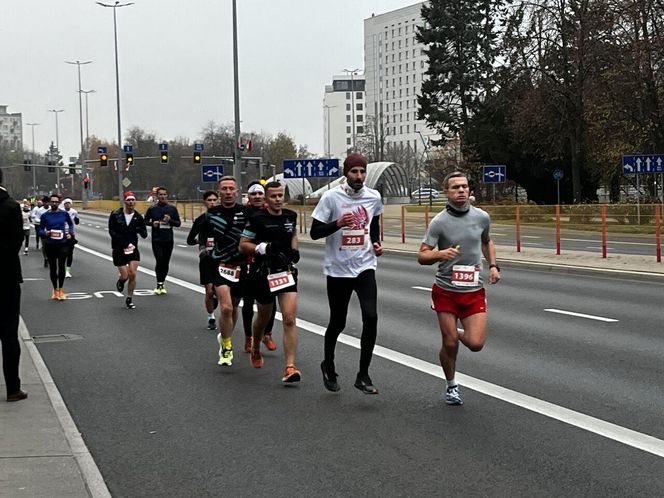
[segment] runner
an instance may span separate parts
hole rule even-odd
[[[211,272],[212,268],[209,253],[212,249],[214,245],[214,237],[209,237],[204,240],[200,233],[201,228],[205,219],[205,211],[194,220],[186,241],[188,245],[199,245],[199,266],[200,284],[205,287],[205,305],[208,316],[208,324],[207,328],[215,331],[217,327],[214,312],[218,303],[215,293]],[[218,205],[218,194],[214,191],[206,191],[203,195],[203,200],[206,211]]]
[[[73,236],[74,232],[74,226],[68,214],[64,211],[59,209],[60,197],[57,193],[50,196],[50,210],[42,214],[40,221],[40,234],[44,239],[44,248],[50,269],[50,278],[53,286],[52,299],[56,299],[61,301],[66,299],[63,286],[65,277],[65,263],[69,250],[69,242]]]
[[[60,205],[60,209],[64,209],[70,217],[72,221],[75,225],[79,225],[80,221],[78,217],[78,211],[72,207],[72,201],[70,198],[66,198]],[[75,245],[78,243],[73,234],[68,244],[69,246],[69,253],[65,265],[65,278],[72,278],[71,272],[71,268],[73,260],[73,254]]]
[[[283,383],[292,383],[301,381],[301,373],[295,366],[297,343],[296,314],[297,304],[297,269],[293,266],[300,259],[296,229],[297,214],[293,211],[283,208],[284,190],[279,182],[270,182],[265,187],[267,208],[252,214],[239,242],[241,252],[248,255],[255,254],[250,278],[254,279],[255,291],[255,298],[258,304],[258,313],[253,325],[252,351],[250,358],[251,364],[256,368],[262,368],[263,358],[260,349],[264,331],[274,307],[274,297],[278,298],[282,315],[283,331],[283,343],[286,365],[282,379]]]
[[[126,307],[134,310],[133,295],[136,285],[136,278],[140,257],[138,246],[138,235],[145,239],[147,235],[147,229],[142,215],[135,210],[136,198],[134,192],[124,192],[124,207],[113,211],[109,217],[108,224],[108,232],[111,238],[113,264],[118,268],[119,276],[116,287],[121,294],[124,290],[125,283],[128,283],[127,288]]]
[[[28,255],[30,233],[32,225],[32,216],[30,206],[26,200],[23,201],[21,215],[22,213],[22,218],[24,242],[24,255]]]
[[[235,202],[238,191],[235,178],[231,176],[224,176],[219,180],[218,189],[221,205],[209,208],[202,224],[199,237],[206,240],[210,237],[214,237],[214,246],[210,252],[211,278],[219,304],[220,311],[219,318],[219,332],[217,338],[219,345],[219,357],[218,364],[224,366],[231,366],[233,358],[232,337],[237,319],[237,309],[241,296],[240,278],[246,259],[239,251],[238,245],[242,231],[247,221],[246,208]]]
[[[482,254],[489,263],[489,283],[494,284],[501,280],[500,269],[496,263],[495,247],[490,237],[490,217],[488,213],[470,204],[467,174],[457,171],[447,175],[442,183],[448,200],[445,209],[435,216],[428,228],[418,253],[418,262],[423,265],[439,264],[435,282],[432,288],[432,309],[436,311],[442,338],[442,346],[438,356],[446,378],[445,402],[450,405],[462,405],[463,401],[455,377],[459,341],[475,353],[483,348],[486,338],[486,301],[481,272]],[[459,333],[457,329],[457,320],[461,321],[463,332]]]
[[[42,215],[49,210],[49,197],[44,197],[37,200],[37,205],[33,209],[32,216],[34,223],[36,243],[36,250],[39,251],[40,247],[40,241],[41,237],[40,232],[40,220]],[[48,261],[45,254],[45,249],[42,243],[41,253],[44,259],[44,267],[48,267]]]
[[[377,336],[377,290],[375,274],[377,259],[382,253],[379,222],[383,207],[381,196],[378,191],[365,186],[367,160],[360,153],[351,153],[344,161],[343,172],[347,182],[325,192],[312,213],[311,237],[315,240],[326,236],[326,249],[323,273],[327,276],[327,290],[330,318],[325,335],[324,348],[324,359],[321,364],[324,386],[331,391],[340,391],[334,360],[337,339],[345,327],[349,302],[354,290],[358,297],[362,315],[362,330],[359,369],[354,386],[366,394],[378,394],[378,389],[374,386],[368,372]]]
[[[253,281],[250,277],[251,265],[253,261],[253,255],[248,255],[249,260],[245,270],[242,274],[241,278],[243,295],[242,296],[243,302],[242,311],[243,325],[245,336],[244,352],[250,353],[252,348],[252,326],[254,314],[254,305],[255,301]],[[265,208],[265,193],[263,185],[260,181],[252,181],[248,186],[247,194],[249,201],[248,207],[250,215]],[[276,306],[275,304],[270,319],[267,324],[263,337],[263,342],[269,351],[274,351],[278,348],[272,337],[272,333],[276,312]]]
[[[178,211],[176,207],[168,203],[168,190],[164,187],[158,187],[157,192],[158,202],[148,209],[145,216],[145,223],[152,226],[152,248],[155,259],[155,269],[157,285],[153,292],[158,295],[167,293],[164,283],[168,273],[170,260],[174,246],[173,233],[173,227],[179,227],[181,223]]]

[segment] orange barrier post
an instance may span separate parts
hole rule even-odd
[[[516,250],[517,252],[521,252],[521,236],[520,213],[520,208],[517,204],[515,213],[516,223],[515,225],[516,229]]]
[[[655,207],[655,223],[656,245],[656,261],[661,263],[661,204],[657,204]]]
[[[425,231],[428,230],[429,222],[429,205],[425,206]]]
[[[560,243],[560,206],[558,203],[556,206],[556,255],[560,255],[561,250]]]
[[[402,243],[405,243],[405,205],[401,205],[401,229]]]
[[[384,213],[381,213],[380,218],[380,240],[383,241],[384,241]]]
[[[601,223],[602,245],[602,258],[607,258],[607,245],[606,222],[606,204],[601,204]]]
[[[299,210],[300,223],[299,232],[301,235],[303,232],[303,212],[301,207]]]

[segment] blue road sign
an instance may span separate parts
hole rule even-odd
[[[160,143],[159,146],[159,151],[167,151],[168,149],[168,144],[166,143]]]
[[[564,173],[562,169],[558,168],[556,168],[553,172],[553,177],[555,181],[559,181],[564,177]]]
[[[623,155],[623,174],[659,173],[664,172],[664,154],[647,154],[643,155]]]
[[[283,160],[284,178],[322,177],[339,177],[339,159],[298,159],[294,160]]]
[[[101,154],[103,153],[107,153],[107,147],[105,146],[99,146],[97,149],[97,153]]]
[[[207,164],[205,165],[201,165],[201,176],[202,182],[217,182],[224,174],[224,166],[220,164],[213,165],[211,164]]]
[[[204,149],[204,144],[200,143],[195,143],[194,146],[194,151],[198,152],[202,152]]]
[[[131,145],[124,145],[123,148],[124,152],[132,152],[133,150],[133,146]]]
[[[506,165],[484,165],[483,168],[483,183],[504,183],[506,180]]]

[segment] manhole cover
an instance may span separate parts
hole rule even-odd
[[[35,343],[58,342],[62,342],[78,340],[82,340],[83,338],[82,336],[74,334],[55,334],[51,335],[41,335],[32,337],[32,341]]]

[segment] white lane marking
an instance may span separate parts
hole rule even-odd
[[[177,244],[177,246],[182,248],[186,248],[189,246],[181,244]]]
[[[412,288],[417,290],[421,290],[430,292],[432,290],[431,287],[413,286]]]
[[[464,387],[539,414],[562,422],[640,450],[659,456],[664,458],[664,440],[642,433],[569,409],[463,374],[457,371],[456,377]],[[441,367],[384,347],[375,345],[374,354],[381,357],[438,378],[444,378]],[[326,328],[299,318],[297,318],[297,327],[324,337]],[[204,287],[170,276],[166,280],[204,295]],[[360,350],[360,340],[342,333],[337,341]],[[95,256],[111,261],[111,257],[88,248],[83,247],[79,244],[78,248]],[[139,271],[154,276],[154,271],[139,267]],[[281,312],[276,312],[276,319],[282,320]]]
[[[24,283],[25,282],[30,281],[40,281],[47,280],[44,278],[23,278]]]
[[[586,246],[586,249],[601,250],[602,250],[602,247],[600,246]],[[616,251],[616,249],[612,248],[607,246],[607,251]]]
[[[96,229],[100,229],[102,227],[97,225],[95,227]]]
[[[522,235],[521,238],[539,239],[543,238],[539,236],[534,236]]]
[[[560,314],[578,317],[600,321],[605,322],[618,322],[619,320],[611,318],[604,317],[575,312],[556,309],[544,309],[544,311]]]

